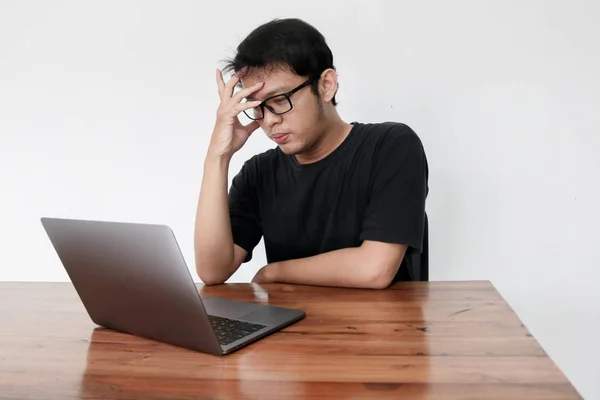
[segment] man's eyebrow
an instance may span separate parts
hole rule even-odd
[[[265,99],[277,94],[281,93],[285,93],[288,91],[287,86],[280,86],[274,89],[273,89],[265,94]],[[248,101],[254,101],[254,97],[250,96],[249,96],[245,98]]]

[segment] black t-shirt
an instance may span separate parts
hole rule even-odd
[[[322,160],[308,164],[299,164],[294,156],[285,155],[278,147],[250,158],[233,179],[229,194],[229,208],[234,242],[249,253],[244,262],[251,260],[253,250],[264,236],[267,263],[307,257],[343,248],[360,246],[363,240],[370,240],[409,245],[407,254],[394,280],[411,280],[405,269],[410,269],[411,256],[422,251],[425,226],[425,205],[428,192],[428,165],[422,144],[416,133],[405,124],[391,122],[367,124],[355,122],[348,136],[334,151]]]

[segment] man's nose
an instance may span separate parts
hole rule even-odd
[[[265,126],[269,131],[277,124],[281,123],[282,119],[282,115],[277,115],[272,112],[265,107],[263,111],[264,113],[263,121],[265,125]]]

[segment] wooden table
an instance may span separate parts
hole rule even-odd
[[[0,283],[0,399],[233,399],[337,399],[401,398],[414,399],[580,399],[579,395],[499,294],[489,282],[422,282],[398,284],[386,290],[353,290],[286,285],[232,284],[208,287],[198,286],[201,294],[305,309],[308,315],[303,320],[230,355],[217,357],[97,327],[90,320],[70,283]]]

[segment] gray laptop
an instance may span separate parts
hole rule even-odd
[[[56,218],[42,218],[41,222],[92,321],[98,325],[107,328],[215,355],[224,355],[239,349],[305,317],[304,311],[254,303],[237,301],[221,298],[200,296],[171,229],[163,225],[81,220]]]

